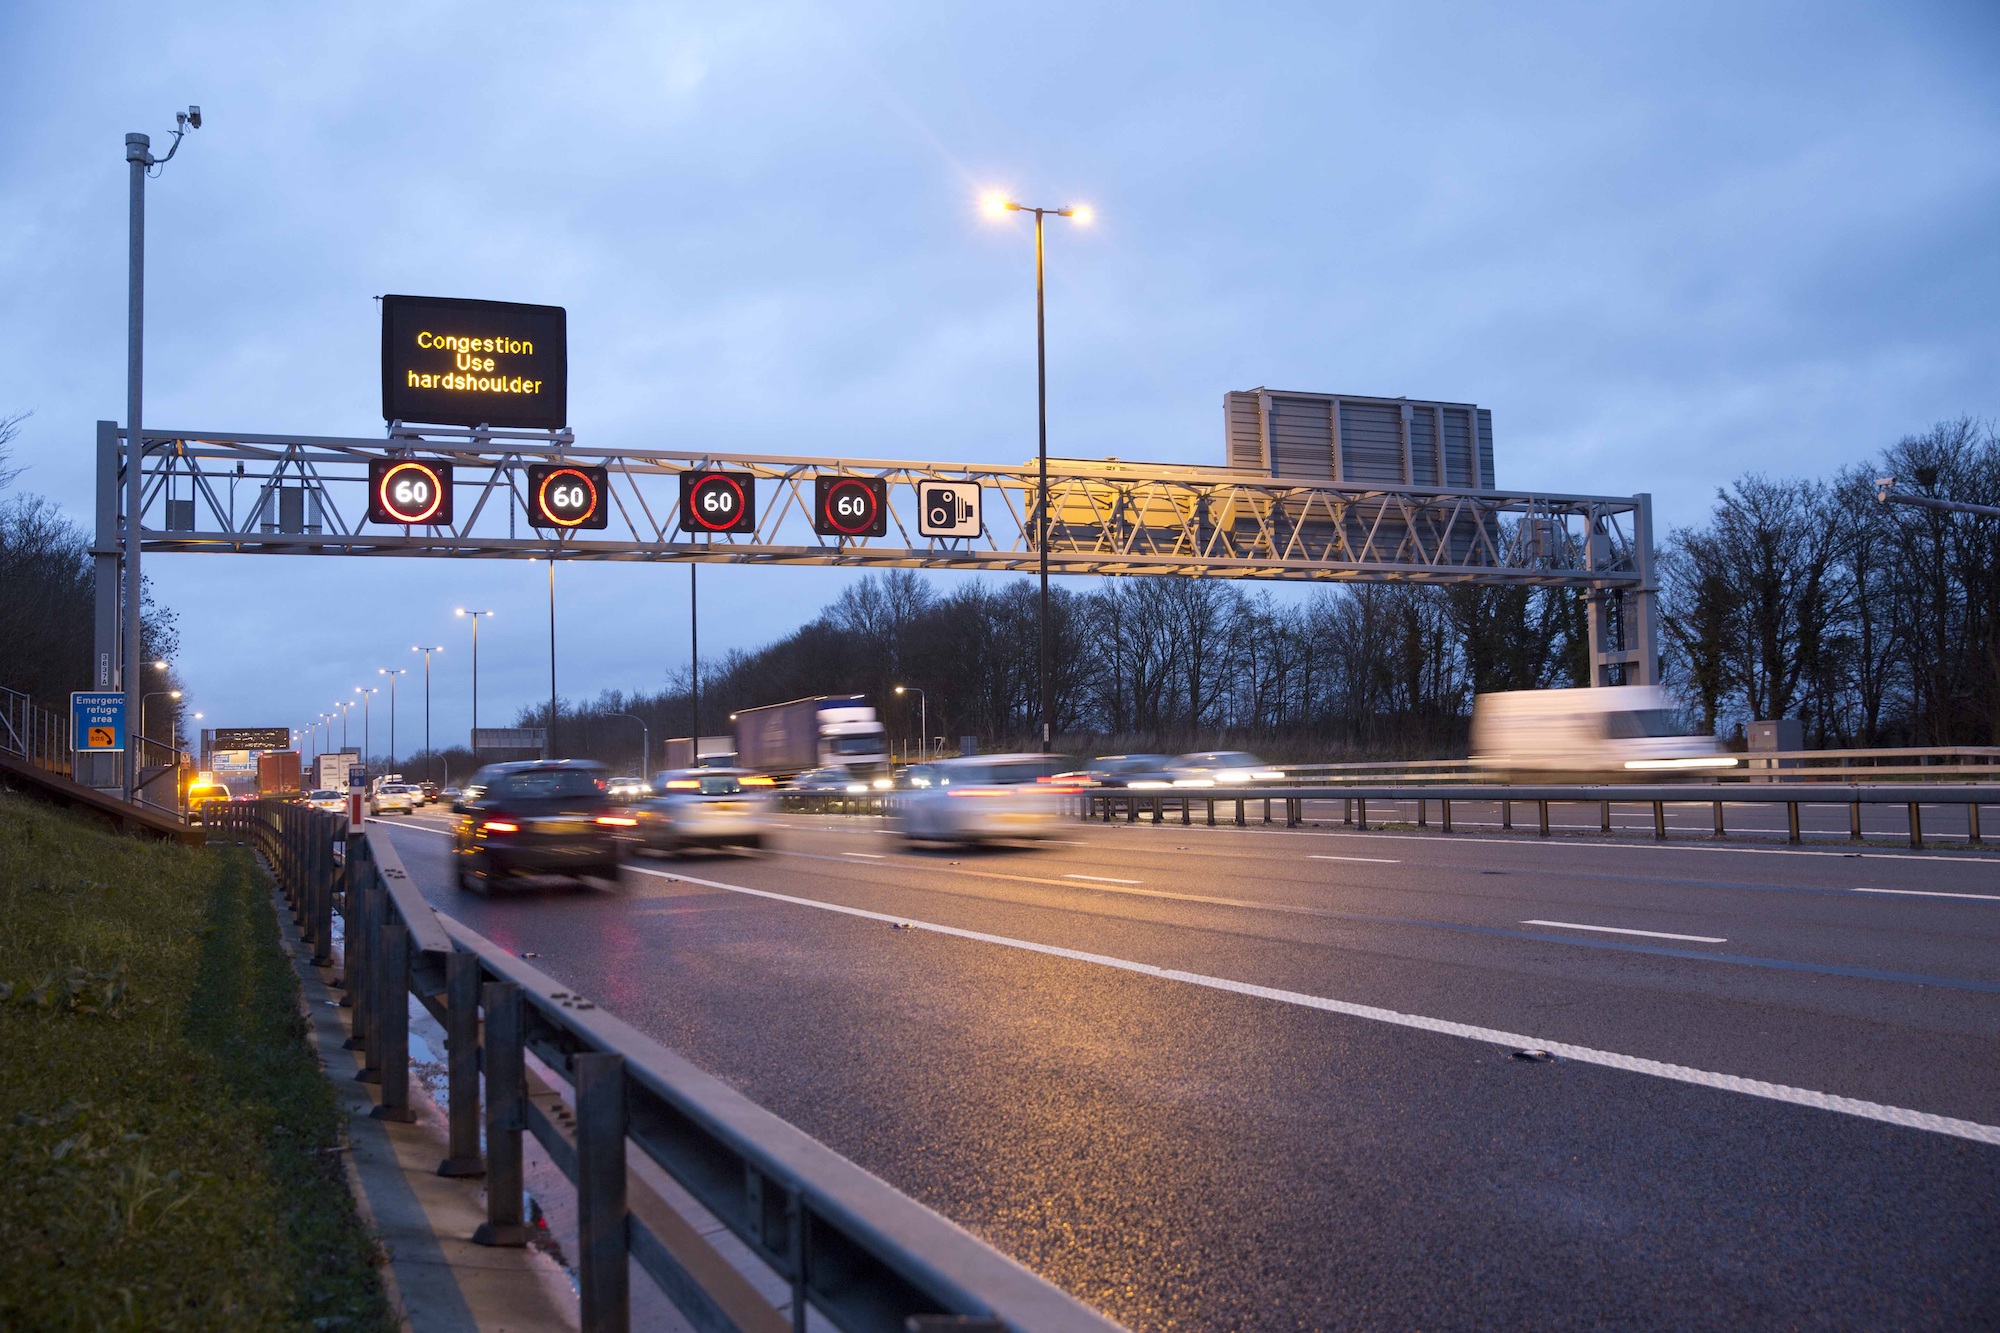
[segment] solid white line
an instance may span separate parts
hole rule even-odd
[[[1066,879],[1124,885],[1141,885],[1144,881],[1069,873],[1061,876]]]
[[[1990,855],[1965,855],[1864,850],[1848,851],[1761,847],[1739,845],[1718,846],[1672,841],[1617,842],[1554,840],[1542,841],[1531,832],[1510,837],[1477,837],[1465,835],[1317,830],[1309,829],[1206,827],[1199,825],[1175,831],[1182,834],[1235,835],[1421,841],[1437,845],[1455,844],[1558,848],[1586,851],[1597,850],[1670,851],[1727,854],[1910,860],[1991,865],[2000,859]],[[1129,826],[1138,830],[1151,827],[1141,824]],[[1569,826],[1586,830],[1595,826]]]
[[[392,821],[373,816],[367,816],[365,822],[383,824],[390,827],[414,829],[447,837],[452,836],[452,830],[448,828],[442,828],[432,827],[423,823],[400,821]]]
[[[1726,937],[1708,937],[1633,929],[1619,928],[1544,920],[1525,920],[1520,924],[1665,939],[1707,943],[1727,943]]]
[[[2000,1127],[1811,1090],[1719,1073],[1503,1031],[1347,1002],[925,921],[664,871],[627,867],[642,873],[771,900],[996,945],[1306,1008],[1517,1049],[1540,1049],[1575,1061],[1864,1118],[1905,1127],[2000,1146]]]
[[[1376,863],[1383,864],[1402,864],[1399,859],[1350,856],[1315,854],[1308,854],[1308,859],[1328,861]]]
[[[850,852],[840,853],[845,856],[869,859],[886,859],[886,854],[877,854],[861,852]]]
[[[2000,895],[1977,894],[1942,891],[1925,891],[1862,887],[1856,887],[1846,891],[1858,893],[1904,896],[1919,896],[1948,899],[1962,899],[1982,901],[2000,901]]]

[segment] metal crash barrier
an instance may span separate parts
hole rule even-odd
[[[1438,806],[1441,832],[1453,831],[1453,805],[1486,804],[1501,806],[1503,828],[1512,829],[1514,806],[1534,806],[1541,836],[1550,836],[1550,806],[1568,804],[1598,807],[1602,832],[1612,832],[1612,807],[1642,805],[1652,810],[1654,838],[1667,838],[1666,808],[1671,805],[1710,805],[1713,810],[1713,836],[1726,837],[1725,804],[1783,805],[1787,811],[1788,841],[1802,842],[1800,807],[1834,805],[1848,808],[1850,840],[1863,839],[1861,813],[1864,804],[1905,807],[1909,845],[1923,846],[1921,806],[1965,806],[1969,843],[1982,846],[1981,805],[2000,805],[2000,786],[1962,784],[1808,784],[1704,784],[1636,786],[1470,785],[1453,787],[1340,785],[1335,787],[1261,786],[1233,790],[1163,791],[1097,790],[1079,797],[1079,813],[1085,820],[1163,823],[1175,816],[1185,826],[1200,809],[1208,826],[1216,825],[1219,805],[1226,820],[1240,827],[1252,822],[1248,812],[1261,806],[1261,824],[1273,824],[1273,811],[1287,828],[1304,824],[1306,801],[1340,801],[1344,823],[1367,829],[1369,800],[1417,804],[1417,827],[1430,827],[1430,807]]]
[[[339,968],[353,1016],[351,1047],[364,1053],[360,1079],[380,1084],[379,1118],[412,1120],[407,996],[413,994],[447,1031],[449,1149],[439,1174],[487,1178],[488,1217],[473,1239],[488,1245],[524,1245],[522,1135],[532,1133],[578,1191],[577,1270],[585,1330],[623,1330],[629,1326],[628,1258],[637,1262],[698,1330],[805,1330],[808,1306],[845,1331],[892,1333],[924,1328],[1103,1331],[1119,1326],[556,981],[427,904],[386,838],[348,837],[340,815],[264,800],[217,808],[211,832],[248,842],[265,852],[317,965]],[[664,1169],[791,1289],[789,1311],[775,1307],[691,1222],[626,1165],[633,1149]],[[529,1051],[570,1085],[569,1099],[538,1078],[525,1059]],[[342,920],[345,950],[334,949],[334,913]]]

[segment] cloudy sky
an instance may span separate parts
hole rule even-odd
[[[147,422],[189,429],[379,435],[379,292],[560,303],[570,312],[571,418],[581,442],[1006,462],[1034,454],[1032,255],[1025,223],[982,218],[983,189],[1096,207],[1096,225],[1051,234],[1051,445],[1057,454],[1219,463],[1223,392],[1252,386],[1473,401],[1493,409],[1501,486],[1656,495],[1663,527],[1697,518],[1717,485],[1742,472],[1825,473],[1943,417],[2000,415],[2000,9],[1989,3],[1605,4],[679,4],[117,5],[28,1],[0,7],[6,145],[0,172],[0,415],[28,410],[19,483],[89,518],[94,421],[123,412],[126,131],[166,140],[176,108],[199,102],[206,123],[149,190]],[[182,613],[183,671],[211,722],[299,725],[422,642],[444,643],[433,726],[463,734],[466,603],[501,609],[482,636],[482,721],[546,695],[547,627],[540,568],[516,563],[177,556],[148,561],[159,594]],[[564,566],[562,693],[656,687],[686,656],[686,575],[679,567]],[[851,575],[771,569],[703,571],[703,654],[764,641],[807,616]],[[418,718],[404,695],[402,749]]]

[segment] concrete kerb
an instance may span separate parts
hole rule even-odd
[[[568,1275],[552,1256],[533,1246],[515,1249],[477,1246],[469,1238],[487,1215],[483,1182],[439,1176],[436,1168],[449,1149],[447,1120],[423,1079],[411,1080],[412,1124],[373,1119],[379,1089],[354,1079],[362,1064],[362,1053],[345,1049],[352,1011],[338,1008],[338,993],[327,985],[337,969],[315,967],[276,883],[272,893],[282,941],[301,983],[303,1004],[315,1050],[341,1105],[347,1132],[346,1171],[360,1213],[385,1250],[384,1284],[403,1326],[415,1333],[459,1333],[471,1330],[503,1330],[507,1333],[567,1333],[580,1328],[580,1307]],[[412,1035],[442,1059],[443,1031],[419,1006],[412,1015]]]

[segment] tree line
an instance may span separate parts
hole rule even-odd
[[[1811,746],[2000,744],[2000,521],[1878,503],[1874,478],[1890,474],[1918,493],[2000,504],[2000,439],[1988,425],[1944,422],[1828,479],[1776,480],[1752,473],[1721,489],[1705,520],[1671,532],[1660,550],[1663,673],[1695,730],[1734,738],[1749,719],[1798,716]],[[1584,595],[1572,589],[1355,583],[1323,586],[1292,600],[1223,580],[1137,577],[1051,591],[1051,662],[1059,746],[1076,750],[1252,748],[1278,759],[1463,755],[1474,694],[1588,684],[1588,639]],[[728,732],[731,711],[810,695],[862,693],[882,712],[892,737],[916,737],[921,711],[948,749],[969,734],[984,748],[1032,746],[1038,722],[1036,589],[1030,580],[970,581],[942,587],[911,571],[867,575],[789,636],[704,666],[697,723],[692,674],[684,669],[657,693],[610,691],[589,702],[560,705],[558,747],[629,768],[637,746],[636,715],[659,737]],[[545,704],[521,710],[518,726],[546,725]]]

